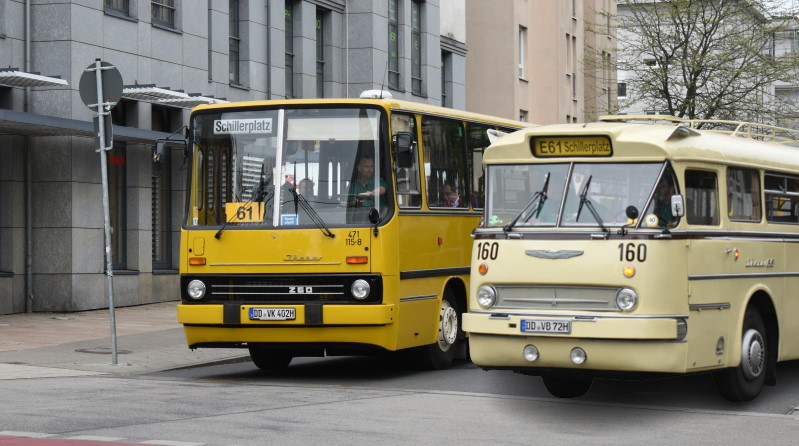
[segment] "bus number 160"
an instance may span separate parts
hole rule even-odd
[[[477,260],[496,260],[498,256],[498,242],[483,242],[477,244]]]

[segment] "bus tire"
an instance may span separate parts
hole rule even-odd
[[[261,348],[256,346],[249,346],[248,348],[252,361],[259,369],[269,371],[278,371],[286,369],[292,360],[293,358],[289,350]]]
[[[572,398],[584,395],[590,388],[592,384],[592,378],[556,375],[543,375],[542,378],[547,391],[552,395],[559,398]]]
[[[437,327],[438,330],[436,342],[421,349],[420,352],[422,365],[427,368],[437,370],[445,369],[450,367],[455,357],[456,349],[456,345],[460,329],[460,315],[454,303],[454,297],[447,291],[442,298]]]
[[[767,334],[763,320],[758,310],[750,306],[745,312],[741,341],[741,363],[736,367],[727,369],[714,373],[713,377],[717,392],[725,399],[735,402],[743,402],[750,401],[758,396],[764,384],[767,373],[767,356],[768,343]]]

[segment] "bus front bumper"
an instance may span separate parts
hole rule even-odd
[[[500,317],[483,313],[469,313],[463,315],[464,330],[469,333],[470,355],[474,364],[487,369],[496,368],[533,372],[537,369],[567,369],[591,371],[676,373],[686,373],[687,343],[678,339],[677,321],[682,318],[675,316],[653,317],[642,318],[598,316],[594,318],[583,316],[531,316],[509,315]],[[570,321],[571,329],[569,334],[531,333],[521,332],[522,320],[541,320]],[[571,351],[580,347],[585,353],[585,362],[576,365],[571,358]],[[525,356],[525,346],[534,345],[537,356],[532,362]]]
[[[396,315],[394,305],[317,305],[313,306],[297,305],[254,305],[246,304],[230,306],[211,304],[182,304],[177,306],[178,322],[184,325],[184,330],[189,348],[207,345],[222,346],[239,346],[244,343],[358,343],[374,345],[391,350],[394,346],[394,322]],[[293,309],[295,318],[290,320],[250,320],[251,308],[263,310],[270,309]]]

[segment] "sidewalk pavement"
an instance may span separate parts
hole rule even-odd
[[[248,359],[247,349],[205,349],[191,350],[187,347],[182,326],[177,322],[176,301],[129,307],[115,308],[115,318],[117,349],[117,364],[112,364],[112,345],[109,313],[108,309],[69,313],[28,313],[8,315],[0,315],[0,380],[5,379],[102,374],[139,374],[216,362],[243,361]]]

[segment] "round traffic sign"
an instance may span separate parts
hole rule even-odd
[[[122,77],[119,71],[112,64],[100,61],[101,68],[102,96],[102,100],[97,101],[97,78],[95,69],[96,63],[90,64],[81,76],[79,84],[79,91],[82,101],[90,108],[97,111],[93,105],[104,102],[109,104],[109,108],[115,107],[121,98],[123,87]]]

